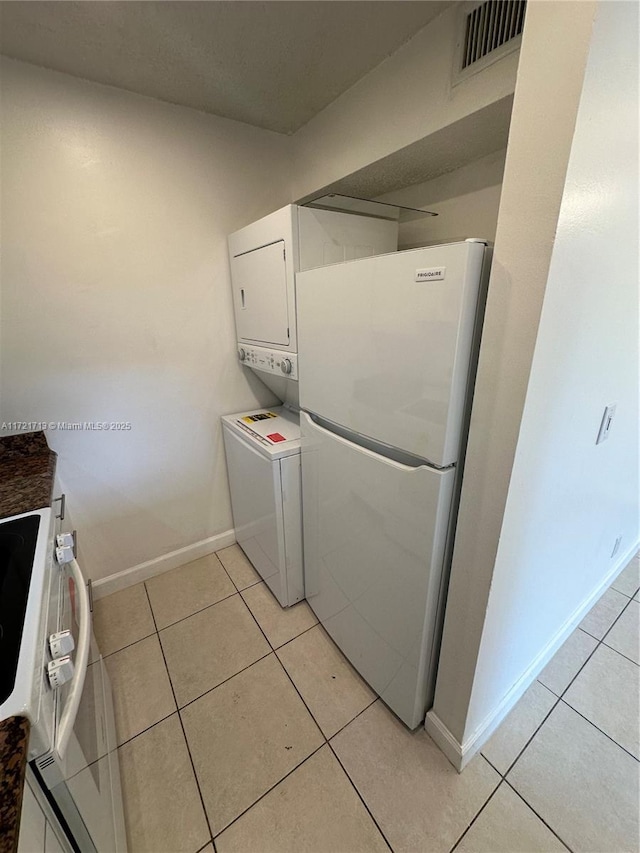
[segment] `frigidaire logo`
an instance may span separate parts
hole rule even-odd
[[[415,277],[416,282],[428,280],[432,281],[435,280],[443,280],[445,277],[446,267],[440,267],[438,268],[420,269],[416,270]]]

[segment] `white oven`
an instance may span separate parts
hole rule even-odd
[[[27,716],[31,722],[28,758],[34,774],[73,847],[83,853],[119,853],[126,850],[126,844],[111,688],[105,666],[92,633],[90,601],[86,583],[68,545],[60,555],[70,561],[60,565],[56,559],[55,519],[49,508],[0,521],[0,547],[9,530],[10,542],[18,542],[15,531],[34,527],[34,517],[39,518],[23,626],[18,652],[13,689],[0,706],[0,719],[14,715]],[[7,571],[24,573],[26,560],[20,560],[19,542],[14,549],[4,548],[3,559]],[[11,526],[10,522],[22,523],[23,527]],[[22,548],[30,551],[27,541]]]

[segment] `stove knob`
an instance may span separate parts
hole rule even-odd
[[[49,647],[52,658],[59,658],[69,654],[75,647],[75,643],[71,631],[67,629],[50,635],[49,640]]]
[[[290,374],[292,371],[292,362],[286,358],[281,361],[280,366],[281,370],[283,374]]]
[[[72,679],[74,672],[74,666],[70,656],[65,656],[49,662],[47,666],[47,672],[49,683],[53,690],[63,685]]]
[[[57,535],[56,540],[57,547],[63,548],[68,547],[75,549],[74,531],[73,533],[69,532],[63,533]]]
[[[64,546],[62,547],[56,547],[55,551],[58,564],[61,566],[74,560],[75,557],[72,546]]]
[[[239,348],[238,353],[238,357],[240,361],[240,362],[244,362],[246,358],[247,355],[244,349],[245,348]]]

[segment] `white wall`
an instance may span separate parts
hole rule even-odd
[[[638,6],[634,3],[610,1],[599,5],[578,116],[503,525],[467,724],[470,731],[480,724],[494,704],[582,611],[634,554],[639,542],[638,412],[638,280]],[[619,404],[609,440],[597,447],[595,442],[605,405],[612,402]],[[611,556],[617,536],[623,536],[619,554]]]
[[[462,765],[484,742],[588,608],[628,560],[638,544],[638,82],[638,6],[625,2],[599,3],[565,180],[560,169],[578,99],[583,54],[590,38],[594,4],[535,3],[529,5],[496,244],[496,254],[474,410],[435,705],[427,726]],[[616,401],[619,405],[611,436],[604,445],[594,445],[605,404]],[[564,52],[568,62],[562,91],[544,85],[545,69],[558,69]],[[570,52],[549,38],[554,33],[572,33]],[[554,216],[555,192],[562,183],[560,215]],[[616,558],[610,555],[619,534],[624,542]],[[545,43],[544,68],[533,52]],[[524,199],[527,217],[514,215]],[[524,387],[527,391],[520,424],[519,411]],[[552,170],[546,154],[551,149],[556,161]],[[545,294],[541,315],[536,305]],[[535,121],[545,120],[536,135]],[[559,139],[558,122],[565,123]]]
[[[289,201],[289,140],[283,136],[5,59],[2,63],[2,369],[0,421],[130,421],[133,427],[127,432],[47,432],[49,443],[58,452],[61,478],[71,497],[72,517],[80,532],[81,553],[87,573],[96,579],[230,529],[232,525],[219,415],[273,402],[272,394],[237,365],[226,244],[227,233]]]
[[[399,231],[399,249],[457,241],[472,237],[485,238],[493,242],[495,238],[506,152],[504,148],[431,180],[383,195],[378,200],[416,208],[424,208],[436,213],[438,217],[422,217],[401,223]]]
[[[426,26],[404,46],[379,65],[294,134],[294,167],[293,198],[301,198],[441,129],[511,94],[514,89],[518,60],[517,52],[500,59],[480,73],[472,76],[455,86],[451,85],[458,28],[459,4],[455,4]]]

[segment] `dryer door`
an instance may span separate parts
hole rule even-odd
[[[232,258],[231,265],[232,283],[237,334],[239,340],[255,343],[259,345],[288,346],[290,337],[285,260],[285,244],[282,240]]]

